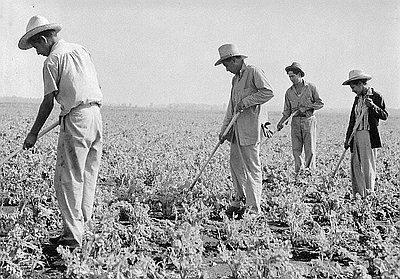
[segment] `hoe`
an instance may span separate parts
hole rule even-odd
[[[193,188],[207,165],[222,143],[223,142],[219,141],[200,170],[191,184],[188,191],[192,191]],[[264,124],[263,123],[262,128],[265,137],[264,138],[260,145],[261,146],[267,141],[276,133],[279,131],[272,131],[267,127],[272,123],[268,122]],[[223,137],[227,135],[229,131],[234,124],[241,112],[237,112],[233,117],[225,130],[223,134]],[[285,120],[284,125],[287,125],[291,118],[292,118],[293,114],[290,117]],[[243,159],[241,152],[239,156]],[[236,135],[237,137],[237,133],[235,133]],[[245,164],[244,167],[246,167]],[[240,153],[240,148],[239,151]]]
[[[57,121],[53,123],[52,124],[41,131],[38,136],[38,140],[40,138],[47,133],[53,129],[57,126],[59,125],[59,121]],[[20,147],[12,153],[7,156],[3,159],[1,160],[0,165],[0,166],[2,165],[10,159],[14,157],[16,155],[21,151],[24,149],[21,147]]]

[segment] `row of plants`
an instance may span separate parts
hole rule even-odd
[[[193,190],[189,191],[190,184],[216,142],[222,113],[146,111],[129,108],[105,108],[103,112],[104,122],[104,151],[96,198],[94,221],[87,225],[83,248],[72,251],[59,246],[58,251],[62,258],[63,267],[55,268],[53,259],[46,251],[48,237],[62,228],[52,183],[54,170],[57,132],[52,132],[41,140],[34,149],[22,152],[1,167],[2,206],[16,205],[18,209],[12,214],[0,212],[0,229],[5,233],[1,239],[0,267],[3,278],[221,278],[329,278],[399,278],[400,263],[399,212],[400,208],[399,181],[399,150],[397,142],[400,133],[391,122],[381,128],[387,143],[381,151],[378,167],[380,175],[377,185],[377,191],[366,199],[353,198],[349,192],[348,159],[344,161],[335,179],[328,177],[342,152],[341,139],[344,117],[321,115],[318,147],[325,151],[319,153],[317,170],[313,173],[305,171],[295,177],[293,170],[288,129],[277,134],[262,147],[263,175],[263,216],[246,215],[241,220],[230,220],[223,214],[232,197],[228,158],[229,145],[224,144],[213,158]],[[29,110],[21,113],[16,106],[17,113],[0,114],[0,142],[4,147],[1,156],[5,155],[21,141],[31,124]],[[215,274],[215,267],[227,270],[224,275]],[[324,122],[336,128],[324,128]]]

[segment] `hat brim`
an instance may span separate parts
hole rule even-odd
[[[239,56],[243,58],[248,58],[248,56],[240,54],[236,54],[234,55],[230,55],[222,57],[213,65],[216,66],[220,65],[223,61],[232,57],[236,57]]]
[[[46,30],[54,30],[58,33],[62,28],[63,27],[59,24],[51,23],[53,24],[47,24],[39,26],[30,30],[25,34],[23,35],[19,41],[18,46],[20,49],[25,50],[30,49],[32,46],[28,41],[31,37],[37,34]]]
[[[362,75],[354,77],[351,78],[342,83],[342,85],[349,85],[351,82],[359,80],[368,80],[372,79],[372,76],[365,74],[366,75]]]
[[[302,77],[306,76],[305,75],[304,71],[300,68],[295,66],[287,66],[285,69],[286,72],[293,71],[293,70],[298,71],[300,72]]]

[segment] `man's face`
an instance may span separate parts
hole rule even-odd
[[[239,74],[241,67],[240,63],[238,62],[240,61],[239,59],[232,58],[228,59],[227,59],[221,62],[225,66],[226,70],[236,75],[237,74]]]
[[[45,40],[41,40],[38,42],[33,42],[31,43],[33,47],[36,51],[38,55],[48,56],[50,53],[51,48],[48,45]]]
[[[288,73],[287,73],[289,77],[289,78],[292,82],[295,85],[301,82],[301,75],[300,73],[296,74],[292,71],[288,71]]]
[[[349,86],[351,87],[352,91],[353,92],[358,95],[362,94],[364,90],[364,86],[362,82],[358,82],[356,83],[350,83]]]

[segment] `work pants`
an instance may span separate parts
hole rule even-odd
[[[261,212],[262,177],[261,161],[259,155],[260,145],[258,144],[241,146],[235,137],[234,138],[231,143],[230,156],[230,163],[231,173],[235,194],[235,202],[232,203],[233,206],[237,206],[239,201],[246,200],[246,209],[252,210],[257,213]]]
[[[314,115],[310,117],[293,117],[291,124],[291,130],[292,150],[295,163],[295,173],[299,172],[303,167],[308,168],[311,170],[315,170],[316,160],[316,131],[317,121]],[[304,147],[304,159],[303,157],[302,152]]]
[[[371,147],[369,131],[367,130],[362,130],[360,131],[356,131],[353,141],[353,151],[351,155],[351,172],[352,186],[353,194],[359,193],[363,197],[365,197],[368,191],[374,192],[376,173],[376,163],[377,149],[372,149]]]
[[[57,150],[57,160],[54,183],[57,198],[63,221],[63,232],[62,236],[65,240],[81,245],[85,222],[91,219],[92,215],[97,176],[99,171],[102,149],[102,119],[99,106],[96,104],[86,104],[73,109],[69,114],[62,118]]]

